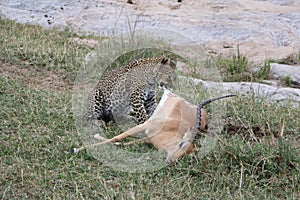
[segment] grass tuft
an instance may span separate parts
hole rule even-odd
[[[215,62],[217,67],[223,72],[222,74],[224,81],[233,81],[231,82],[238,81],[251,81],[252,79],[251,75],[248,71],[249,66],[249,62],[247,58],[243,55],[241,54],[239,50],[239,45],[237,48],[237,53],[231,56],[233,57],[229,58],[224,58],[219,56],[217,57]]]

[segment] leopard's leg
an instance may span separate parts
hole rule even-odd
[[[93,92],[88,95],[87,110],[86,116],[88,120],[98,120],[105,121],[104,116],[104,109],[105,103],[103,94],[100,90],[96,89]]]
[[[131,113],[135,118],[138,122],[140,124],[144,122],[148,119],[148,115],[144,104],[145,100],[144,92],[140,90],[135,90],[130,96],[130,101],[132,109],[132,113]]]
[[[155,90],[152,90],[148,91],[145,95],[144,93],[145,97],[144,106],[146,110],[146,112],[148,116],[148,117],[152,116],[153,113],[157,106],[156,99],[156,92]]]
[[[102,133],[106,132],[107,128],[106,124],[107,120],[105,109],[105,103],[104,96],[101,90],[97,89],[96,89],[88,95],[87,114],[86,112],[87,121],[91,126],[90,128],[92,137],[96,139],[100,137],[101,132]],[[100,136],[97,136],[95,135],[99,135]]]

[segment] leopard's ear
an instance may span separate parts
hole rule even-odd
[[[176,65],[176,63],[169,58],[167,57],[163,57],[161,61],[162,64],[170,65],[171,67],[175,69]]]
[[[171,59],[167,57],[163,57],[161,61],[162,64],[168,64],[172,61],[169,60]]]

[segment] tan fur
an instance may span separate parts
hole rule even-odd
[[[134,135],[143,131],[147,134],[146,142],[153,144],[154,147],[159,150],[165,150],[167,153],[167,161],[172,162],[184,155],[192,153],[195,149],[194,145],[192,141],[198,131],[193,130],[196,125],[196,116],[197,106],[190,103],[184,99],[174,94],[167,90],[165,90],[164,94],[161,100],[153,114],[148,120],[141,124],[132,128],[125,132],[119,135],[98,144],[113,143],[121,140],[127,137]],[[201,109],[201,122],[200,131],[204,131],[208,126],[207,115],[204,109]],[[179,146],[180,142],[184,144],[180,148]]]

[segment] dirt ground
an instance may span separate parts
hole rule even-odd
[[[67,76],[53,70],[47,70],[46,68],[37,66],[33,66],[19,65],[4,63],[0,62],[0,75],[7,78],[8,79],[14,80],[18,80],[24,82],[28,87],[33,88],[47,90],[54,92],[62,92],[73,87],[69,84],[67,80]]]

